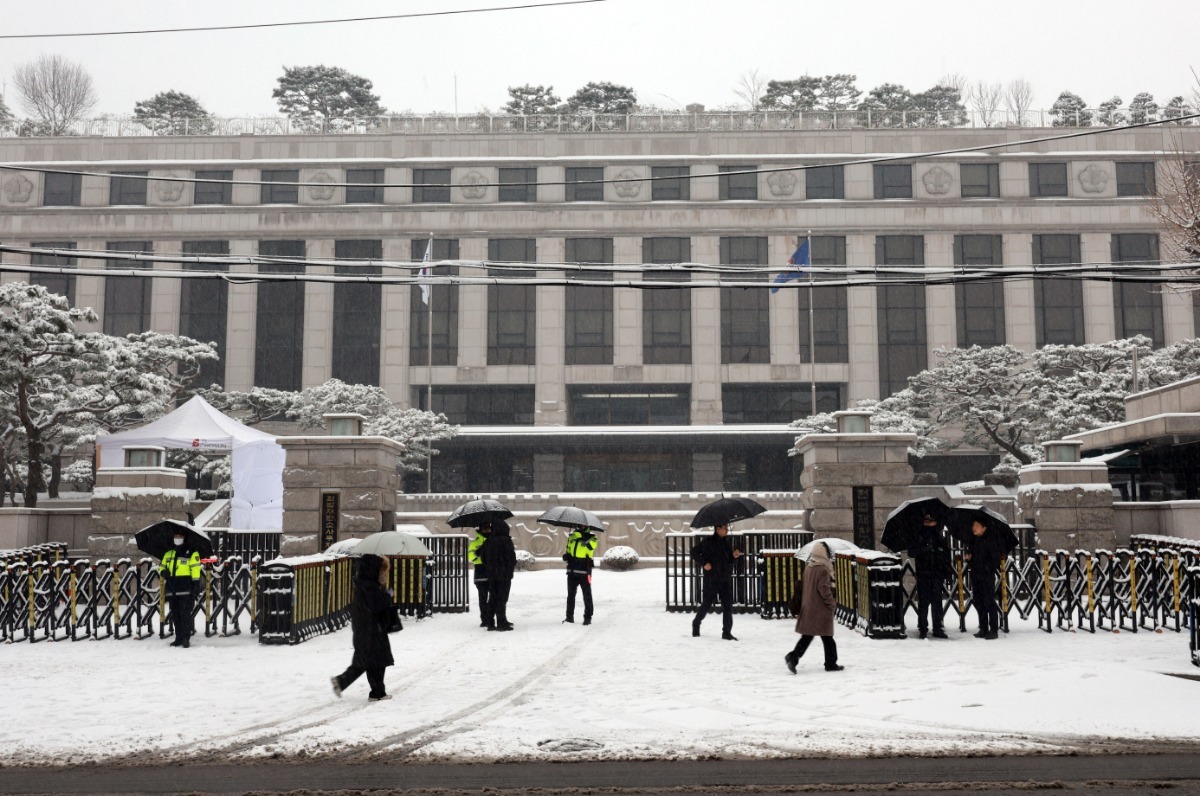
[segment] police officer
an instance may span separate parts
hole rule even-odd
[[[480,555],[480,548],[487,539],[490,532],[490,526],[484,525],[476,528],[476,536],[468,544],[468,558],[474,569],[474,580],[478,596],[481,622],[480,627],[489,627],[488,612],[489,589],[488,582],[487,569]]]
[[[573,623],[577,588],[582,590],[584,606],[583,625],[590,625],[593,614],[593,601],[591,587],[591,574],[594,564],[594,552],[597,546],[597,540],[591,528],[574,529],[569,535],[563,559],[567,564],[567,598],[565,622]]]
[[[161,559],[160,570],[175,632],[175,641],[170,645],[185,648],[190,647],[190,638],[193,633],[193,618],[194,596],[199,589],[202,572],[199,551],[190,548],[183,532],[178,530],[173,537],[173,548],[167,551]]]
[[[943,625],[944,613],[943,595],[944,583],[950,573],[951,565],[950,550],[942,524],[932,515],[925,515],[922,522],[920,543],[908,551],[916,566],[918,601],[918,621],[919,637],[924,640],[929,634],[931,612],[934,638],[947,638]]]

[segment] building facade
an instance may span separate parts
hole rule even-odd
[[[1099,342],[1144,333],[1160,346],[1200,334],[1200,299],[1149,285],[1029,278],[954,284],[895,283],[814,288],[801,283],[771,293],[770,276],[751,267],[786,264],[801,237],[810,236],[812,263],[823,266],[1008,267],[1169,259],[1150,201],[1180,151],[1200,152],[1200,130],[1177,126],[1112,132],[1035,144],[1020,141],[1063,132],[1062,128],[657,131],[139,137],[0,138],[0,202],[0,243],[88,251],[89,257],[5,254],[5,264],[70,265],[68,274],[0,273],[3,281],[31,278],[100,313],[99,329],[116,334],[152,329],[215,342],[222,358],[203,378],[231,389],[310,387],[331,378],[382,386],[400,405],[434,408],[465,428],[434,468],[433,491],[605,490],[797,489],[784,444],[732,445],[695,438],[680,448],[645,441],[596,447],[561,439],[564,450],[542,452],[531,438],[512,462],[470,442],[474,427],[707,427],[740,424],[778,427],[810,413],[814,382],[817,411],[831,411],[890,394],[933,361],[937,347]],[[182,268],[319,275],[383,273],[372,263],[420,262],[432,237],[430,253],[439,276],[503,275],[506,263],[537,263],[537,275],[553,281],[568,263],[630,264],[612,277],[620,286],[553,284],[434,284],[427,306],[417,285],[301,281],[263,282],[105,275],[129,262],[103,259],[100,251],[282,259],[224,265],[185,262]],[[637,289],[643,265],[685,262],[746,268],[745,286]],[[939,156],[924,154],[1006,143],[1011,147]],[[697,282],[712,275],[681,272],[653,278]],[[975,477],[981,461],[971,467],[948,476]]]

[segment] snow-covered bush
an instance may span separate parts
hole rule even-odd
[[[530,552],[523,550],[515,550],[515,569],[523,571],[532,568],[536,561],[535,557]]]
[[[639,562],[639,556],[633,548],[626,546],[613,546],[606,551],[601,560],[601,567],[617,571],[624,571],[632,568]]]

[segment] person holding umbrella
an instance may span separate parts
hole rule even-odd
[[[386,667],[395,665],[387,632],[392,620],[392,597],[385,587],[389,570],[389,559],[373,554],[362,554],[359,562],[354,594],[350,608],[352,632],[353,655],[351,665],[341,674],[331,678],[334,694],[340,698],[344,690],[365,673],[370,687],[369,702],[392,699],[386,692],[384,680]]]
[[[720,600],[722,612],[722,639],[736,641],[736,637],[732,635],[733,614],[732,610],[733,594],[732,580],[736,563],[743,553],[728,537],[728,524],[714,525],[714,533],[696,544],[691,553],[692,560],[702,567],[702,601],[692,624],[692,637],[699,637],[701,624],[716,600]]]
[[[1000,563],[1005,554],[1000,544],[983,518],[975,518],[971,525],[971,538],[968,542],[965,555],[971,575],[972,597],[978,615],[980,628],[974,637],[988,640],[998,639],[999,610],[996,597],[995,582]]]
[[[576,597],[576,591],[581,589],[584,603],[583,625],[590,625],[593,614],[593,602],[591,586],[591,575],[594,564],[594,555],[597,545],[597,539],[590,527],[573,529],[569,536],[563,558],[567,565],[567,584],[566,623],[573,623]]]
[[[176,638],[170,646],[190,648],[190,638],[194,632],[193,619],[194,599],[199,590],[202,573],[199,551],[196,546],[188,543],[188,536],[182,526],[173,532],[173,546],[162,554],[159,570],[163,579],[166,598],[169,605]]]
[[[920,638],[925,639],[929,635],[930,617],[932,612],[932,634],[934,638],[945,639],[943,593],[944,583],[951,571],[951,553],[942,522],[928,512],[922,519],[922,531],[916,544],[910,547],[908,551],[916,566],[918,601],[918,629]]]
[[[489,627],[488,612],[489,593],[487,569],[480,554],[480,548],[486,541],[490,532],[490,524],[485,524],[476,528],[476,536],[470,542],[468,546],[468,558],[474,569],[473,575],[478,597],[481,623],[479,627]]]
[[[490,532],[486,541],[480,545],[479,554],[487,573],[488,605],[485,623],[489,631],[511,631],[515,627],[507,619],[506,609],[516,564],[515,546],[511,537],[509,525],[502,520],[494,520],[490,526]]]
[[[824,664],[826,671],[841,671],[845,667],[838,664],[837,648],[833,637],[836,602],[832,589],[833,574],[829,546],[824,542],[816,542],[812,549],[803,572],[801,610],[795,626],[795,632],[802,635],[793,650],[785,655],[785,663],[792,674],[797,674],[797,664],[808,648],[814,636],[820,636],[824,649]]]

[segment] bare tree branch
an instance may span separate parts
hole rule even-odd
[[[39,122],[49,135],[62,135],[69,132],[71,125],[83,118],[98,102],[92,79],[83,66],[57,54],[40,56],[36,59],[16,67],[13,74],[14,86],[19,96],[22,108]]]
[[[767,81],[759,76],[758,68],[741,74],[734,88],[734,94],[746,104],[752,112],[760,109]]]
[[[1004,101],[1010,117],[1009,123],[1019,126],[1025,126],[1031,123],[1029,116],[1029,111],[1032,106],[1033,98],[1033,88],[1031,83],[1022,77],[1009,82],[1005,88],[1004,95]]]

